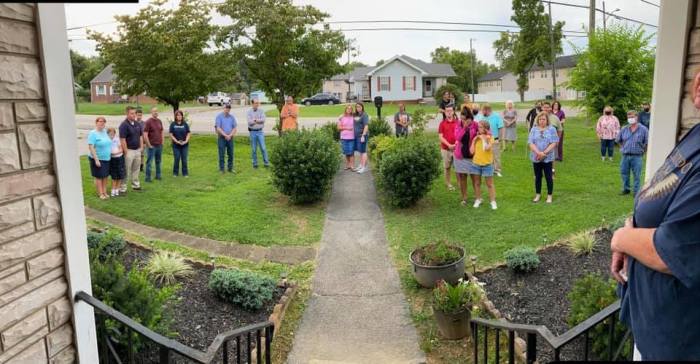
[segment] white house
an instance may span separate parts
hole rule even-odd
[[[348,73],[337,75],[323,82],[323,92],[333,94],[340,98],[342,103],[356,98],[365,101],[371,100],[376,96],[382,96],[384,101],[393,102],[401,101],[410,102],[432,101],[435,90],[447,82],[447,77],[457,76],[449,64],[429,63],[403,55],[395,56],[378,66],[366,67],[360,67]]]

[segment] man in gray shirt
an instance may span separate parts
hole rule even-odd
[[[253,99],[252,108],[248,110],[247,115],[248,130],[250,134],[252,154],[252,162],[254,168],[258,168],[257,151],[258,144],[259,145],[263,156],[264,168],[270,167],[269,166],[268,154],[266,148],[263,129],[265,120],[265,113],[260,107],[260,103],[258,99]]]

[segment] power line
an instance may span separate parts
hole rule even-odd
[[[660,5],[656,4],[646,0],[640,0],[643,2],[656,7],[659,8],[660,8]]]
[[[485,33],[502,33],[502,30],[482,29],[456,29],[434,28],[401,27],[387,27],[383,28],[356,28],[336,29],[336,30],[345,32],[348,31],[429,31],[452,32],[471,32],[476,33],[480,32]],[[565,37],[587,37],[587,35],[575,34],[570,34]],[[512,33],[518,33],[517,31]]]
[[[82,29],[85,28],[98,26],[112,24],[116,23],[118,21],[110,21],[112,22],[107,22],[94,24],[81,26],[66,28],[67,31],[74,30]]]
[[[458,25],[479,26],[499,27],[506,28],[520,29],[520,27],[516,25],[486,23],[457,22],[434,21],[412,20],[355,20],[351,21],[328,21],[324,23],[331,24],[341,24],[376,23],[405,23],[428,24]],[[586,32],[582,31],[572,30],[564,30],[565,32],[586,34]]]
[[[589,6],[574,4],[565,3],[553,1],[545,0],[541,0],[541,2],[546,3],[550,3],[554,5],[560,5],[564,6],[580,8],[589,9]],[[613,17],[644,25],[651,27],[658,28],[658,26],[653,24],[648,23],[619,15],[612,15]],[[604,16],[610,14],[596,7],[595,10],[604,14]]]

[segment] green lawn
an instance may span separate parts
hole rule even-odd
[[[272,185],[270,171],[261,167],[253,170],[250,155],[250,146],[248,137],[235,138],[235,161],[236,175],[219,173],[216,140],[214,136],[192,136],[189,159],[190,178],[172,177],[172,150],[169,143],[164,147],[163,164],[163,180],[149,183],[142,182],[143,190],[131,192],[126,196],[103,201],[96,197],[93,182],[86,157],[81,158],[85,204],[91,207],[147,225],[219,240],[266,246],[275,245],[309,245],[317,243],[320,239],[324,218],[325,202],[309,206],[297,206],[289,204],[286,197],[278,193]],[[275,147],[276,137],[267,137],[268,150]]]
[[[602,162],[599,153],[599,143],[595,136],[594,128],[585,125],[580,119],[572,118],[567,121],[565,140],[564,163],[556,163],[556,178],[554,184],[554,202],[550,206],[542,202],[535,204],[530,201],[535,194],[532,166],[525,152],[526,128],[520,124],[518,147],[515,152],[507,151],[502,154],[503,168],[503,178],[495,177],[498,210],[492,211],[486,202],[480,209],[460,206],[459,192],[450,192],[445,188],[443,178],[437,179],[428,195],[415,207],[404,210],[391,208],[384,204],[384,212],[389,240],[394,248],[399,263],[405,263],[410,250],[418,244],[439,239],[446,239],[464,245],[470,255],[476,255],[480,266],[486,266],[501,261],[503,253],[511,247],[522,244],[537,247],[548,244],[577,231],[591,228],[630,212],[633,206],[633,199],[629,196],[620,196],[619,153],[616,151],[615,162]],[[471,202],[474,196],[470,185],[469,192]],[[484,184],[483,191],[484,200],[488,200]],[[546,195],[545,184],[543,180],[543,189]],[[457,184],[453,175],[453,184]]]
[[[152,104],[138,104],[133,103],[129,104],[125,103],[120,104],[112,103],[101,103],[79,102],[77,114],[96,115],[124,115],[126,106],[141,107],[145,114],[149,114],[152,107],[156,105]],[[203,107],[207,105],[193,103],[184,103],[180,105],[181,108],[190,107]],[[170,105],[158,104],[159,109],[162,112],[171,109]]]

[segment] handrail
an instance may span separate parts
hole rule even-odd
[[[209,346],[205,352],[200,351],[185,345],[177,341],[163,336],[144,326],[92,296],[80,290],[75,296],[75,301],[82,301],[86,303],[128,327],[132,330],[161,346],[166,348],[191,360],[193,360],[201,364],[207,364],[211,362],[221,347],[229,338],[239,336],[246,333],[253,332],[271,327],[274,328],[274,324],[270,321],[263,322],[250,325],[218,334]]]

